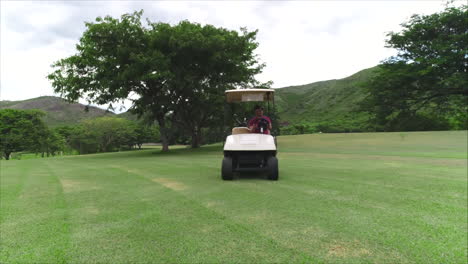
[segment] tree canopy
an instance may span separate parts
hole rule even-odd
[[[74,126],[64,126],[55,128],[54,131],[59,134],[65,139],[65,143],[70,150],[74,150],[81,154],[116,151],[132,149],[136,146],[140,149],[143,143],[152,143],[159,142],[159,131],[156,125],[152,124],[147,124],[117,117],[99,117],[97,118],[84,120]]]
[[[467,57],[468,49],[468,16],[467,5],[459,7],[446,7],[444,11],[429,15],[413,15],[410,20],[402,24],[403,30],[397,33],[393,32],[388,33],[387,47],[398,49],[398,54],[385,60],[380,66],[379,73],[366,84],[370,94],[365,104],[368,110],[375,115],[375,120],[380,130],[446,129],[450,127],[450,122],[459,124],[453,126],[466,129],[466,118],[468,94],[468,61]]]
[[[0,150],[4,158],[8,160],[12,152],[17,152],[27,150],[31,150],[40,151],[43,140],[47,137],[48,133],[47,127],[40,118],[46,114],[40,111],[32,110],[0,109],[0,134],[2,135],[0,139]]]
[[[222,28],[183,21],[176,25],[147,21],[147,26],[143,26],[141,22],[142,11],[123,15],[118,19],[109,16],[96,18],[95,22],[86,23],[86,29],[77,46],[77,54],[60,60],[53,65],[54,72],[47,76],[51,81],[55,91],[70,101],[75,101],[81,97],[86,97],[89,102],[98,104],[115,103],[128,98],[134,102],[130,110],[134,113],[149,116],[159,124],[163,150],[167,150],[170,133],[170,126],[177,125],[192,134],[192,147],[198,147],[202,128],[209,126],[216,120],[223,118],[220,113],[223,94],[225,90],[240,87],[268,87],[271,83],[259,83],[254,76],[261,72],[265,65],[258,62],[258,58],[254,52],[258,45],[255,40],[257,31],[250,32],[243,28],[239,32]]]
[[[90,153],[115,151],[126,150],[136,147],[141,148],[143,143],[152,143],[159,142],[159,131],[157,126],[143,121],[138,122],[126,119],[115,117],[102,117],[83,120],[79,124],[72,126],[63,126],[49,129],[42,119],[46,113],[38,110],[30,110],[0,109],[0,132],[2,136],[0,139],[0,158],[10,159],[12,153],[20,152],[17,157],[21,157],[21,152],[31,152],[39,154],[43,157],[57,154],[66,152],[83,154]]]

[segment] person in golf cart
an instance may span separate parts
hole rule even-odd
[[[269,117],[263,115],[263,109],[264,108],[259,105],[254,106],[255,115],[253,118],[249,120],[248,124],[248,128],[251,133],[257,133],[270,134],[270,130],[272,129],[272,123]]]

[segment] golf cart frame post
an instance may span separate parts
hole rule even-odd
[[[270,180],[278,180],[278,161],[276,157],[277,150],[275,137],[269,134],[257,133],[253,133],[245,126],[232,128],[231,134],[227,136],[224,145],[224,157],[222,165],[222,180],[233,180],[233,173],[248,172],[266,172]],[[227,103],[254,102],[267,102],[268,106],[268,113],[270,113],[270,106],[269,102],[272,101],[274,110],[274,89],[239,89],[237,90],[229,90],[225,92]],[[259,120],[259,125],[262,126],[262,122],[269,122],[265,119]],[[265,123],[263,123],[265,129]]]

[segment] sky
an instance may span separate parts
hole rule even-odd
[[[86,28],[84,23],[94,21],[96,17],[109,15],[116,18],[123,14],[144,9],[143,18],[156,22],[164,22],[174,24],[184,20],[237,30],[245,26],[249,31],[258,30],[257,40],[259,44],[257,51],[260,61],[267,64],[264,70],[257,78],[261,81],[273,81],[273,88],[312,83],[313,82],[347,77],[361,70],[375,66],[388,57],[396,54],[395,50],[385,47],[386,34],[391,31],[397,32],[401,30],[400,24],[408,20],[412,14],[430,14],[444,10],[446,1],[405,1],[401,0],[353,1],[224,1],[52,1],[8,1],[0,0],[0,100],[22,100],[47,95],[54,95],[51,83],[45,77],[52,72],[51,64],[58,60],[77,53],[75,47]]]

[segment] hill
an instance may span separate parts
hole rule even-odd
[[[322,81],[304,85],[296,86],[290,86],[276,89],[276,94],[275,98],[281,123],[294,125],[302,123],[309,123],[332,122],[344,124],[344,127],[360,125],[367,122],[367,116],[363,113],[355,113],[356,105],[365,97],[365,93],[359,85],[373,75],[377,67],[366,69],[346,78],[333,80]],[[27,109],[40,109],[47,113],[45,120],[49,126],[55,126],[69,124],[75,124],[81,120],[89,118],[93,118],[106,115],[115,115],[114,113],[95,107],[90,106],[88,112],[84,111],[85,105],[78,103],[69,103],[65,100],[61,98],[52,96],[45,96],[21,101],[0,101],[0,108]],[[138,118],[127,111],[116,115],[122,118],[133,120]]]
[[[127,119],[133,121],[137,121],[138,119],[137,115],[133,114],[128,111],[125,112],[117,114],[117,117]]]
[[[375,72],[378,67],[372,67],[358,72],[346,78],[317,82],[305,85],[277,88],[275,97],[281,122],[286,123],[295,124],[303,122],[314,122],[331,121],[343,119],[349,119],[362,121],[366,119],[365,114],[352,112],[356,109],[357,104],[363,100],[366,94],[359,85],[371,77]]]
[[[90,106],[88,107],[88,111],[85,111],[86,106],[79,103],[70,103],[61,98],[52,96],[44,96],[21,101],[0,101],[0,109],[4,108],[19,109],[23,110],[32,109],[38,109],[47,112],[44,121],[51,127],[62,125],[70,125],[75,124],[84,119],[99,117],[109,115],[116,115],[113,113],[96,107]]]

